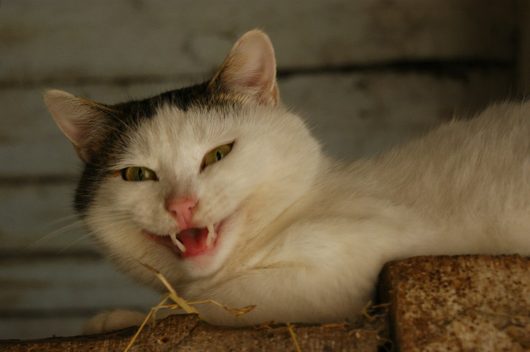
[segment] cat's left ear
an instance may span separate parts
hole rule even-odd
[[[243,35],[234,45],[224,62],[210,83],[210,86],[233,93],[249,97],[261,104],[276,106],[279,102],[279,91],[276,80],[276,63],[274,49],[268,36],[263,32],[259,30],[251,30]]]

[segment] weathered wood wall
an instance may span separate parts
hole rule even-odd
[[[520,42],[519,57],[518,61],[519,65],[518,77],[519,83],[519,89],[522,95],[526,97],[530,97],[530,0],[519,0],[519,5],[518,3],[520,18],[519,16],[520,30]]]
[[[53,87],[108,102],[153,94],[207,77],[221,61],[237,36],[254,27],[262,28],[270,34],[277,51],[281,92],[285,103],[306,116],[316,135],[323,140],[327,151],[339,157],[351,159],[376,153],[419,134],[453,115],[474,112],[490,102],[515,95],[517,67],[528,67],[519,51],[521,28],[517,0],[441,0],[313,0],[286,2],[277,0],[249,3],[243,0],[217,1],[105,1],[75,2],[64,0],[2,0],[0,7],[0,198],[0,338],[31,337],[75,333],[83,320],[101,309],[116,307],[145,307],[155,303],[157,295],[132,283],[103,261],[72,214],[70,200],[80,165],[70,147],[48,116],[41,100],[42,89]]]

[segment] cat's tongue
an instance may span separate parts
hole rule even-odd
[[[190,228],[180,232],[176,237],[183,243],[186,248],[185,252],[181,254],[185,257],[189,257],[199,255],[205,252],[209,247],[207,243],[208,233],[208,228]]]

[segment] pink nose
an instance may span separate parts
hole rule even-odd
[[[186,197],[182,198],[168,199],[166,203],[166,209],[170,214],[176,221],[181,231],[186,229],[192,227],[192,219],[193,211],[198,202],[195,198]]]

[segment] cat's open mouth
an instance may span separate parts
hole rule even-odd
[[[215,248],[219,238],[219,231],[221,223],[201,228],[190,228],[170,234],[164,235],[160,235],[154,234],[145,230],[143,232],[151,239],[157,243],[171,249],[176,254],[182,257],[193,257],[205,254]]]

